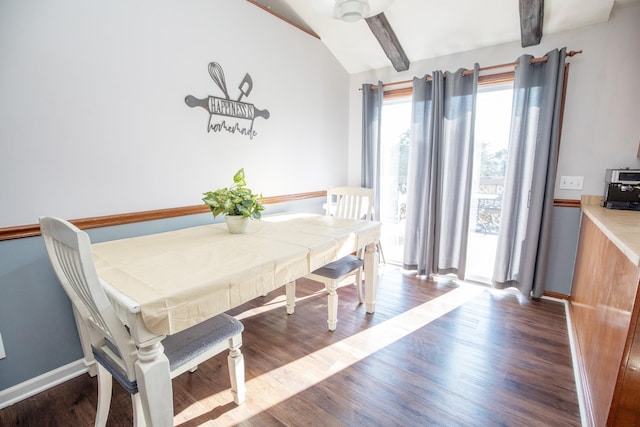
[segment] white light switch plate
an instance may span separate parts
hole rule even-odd
[[[574,190],[583,190],[583,184],[584,176],[561,176],[560,178],[559,189]]]

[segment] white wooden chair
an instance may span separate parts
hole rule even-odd
[[[62,286],[90,330],[91,345],[98,367],[98,405],[95,426],[106,426],[111,399],[113,376],[132,395],[134,426],[145,426],[145,419],[137,386],[135,365],[138,358],[138,350],[127,330],[110,303],[95,269],[88,235],[67,221],[51,217],[40,217],[41,231],[51,263]],[[227,314],[221,314],[186,330],[167,337],[162,341],[164,352],[169,362],[171,379],[187,371],[194,372],[199,364],[229,348],[228,365],[231,382],[231,389],[235,403],[240,404],[245,400],[244,361],[241,351],[243,324]]]
[[[347,276],[354,274],[359,301],[363,303],[362,283],[363,267],[363,248],[355,255],[347,255],[316,270],[305,277],[323,283],[328,294],[328,328],[332,331],[336,329],[337,319],[338,297],[336,290],[339,283],[343,281]],[[373,216],[373,189],[358,187],[334,187],[327,189],[326,215],[341,218],[372,220]],[[286,284],[287,314],[293,314],[295,305],[295,282]]]

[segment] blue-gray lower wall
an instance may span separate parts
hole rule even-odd
[[[6,352],[6,358],[0,360],[0,390],[4,390],[82,358],[82,352],[69,300],[56,279],[47,257],[41,236],[0,242],[0,328]],[[580,217],[580,209],[556,207],[554,211],[554,241],[549,258],[550,262],[547,280],[547,290],[563,294],[570,294]],[[93,243],[212,223],[210,214],[202,214],[88,230]],[[267,206],[266,213],[270,214],[288,211],[321,213],[323,199],[310,199],[297,202],[290,202]]]
[[[0,390],[4,389],[69,363],[82,357],[79,341],[69,300],[59,284],[50,265],[41,236],[0,242],[0,328],[7,358],[0,360]]]
[[[75,361],[83,357],[70,302],[57,280],[49,262],[42,240],[41,236],[0,242],[0,329],[7,357],[0,360],[0,391],[16,385]],[[209,213],[86,230],[93,243],[172,230],[211,223],[213,218]],[[322,204],[325,200],[321,198],[269,205],[265,206],[265,215],[283,212],[307,212],[322,213]],[[223,220],[219,216],[215,222]]]
[[[551,246],[549,250],[547,270],[545,277],[545,291],[552,292],[565,295],[570,295],[572,283],[574,266],[577,248],[581,215],[581,209],[573,207],[555,207],[553,211],[552,240]]]

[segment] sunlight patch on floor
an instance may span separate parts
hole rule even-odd
[[[271,299],[267,301],[268,295],[260,297],[265,299],[261,306],[250,309],[234,315],[235,318],[241,321],[248,318],[273,310],[278,309],[285,310],[286,302],[286,294],[281,294],[271,298]],[[303,301],[321,296],[322,297],[326,297],[327,293],[324,287],[320,282],[316,282],[318,290],[308,295],[302,297],[297,295],[294,303],[298,304]],[[354,286],[354,278],[350,276],[338,284],[338,289],[347,286]],[[379,271],[383,271],[383,266],[381,266]]]
[[[233,316],[240,321],[258,315],[262,313],[277,309],[285,310],[286,302],[286,295],[279,295],[268,301],[265,301],[261,306],[250,309]],[[296,297],[296,304],[311,298],[315,298],[321,295],[326,295],[326,291],[323,288],[311,294],[303,297]]]
[[[461,284],[458,288],[392,318],[329,346],[247,381],[247,401],[242,405],[234,407],[216,418],[212,416],[211,423],[218,425],[232,425],[247,419],[307,389],[401,339],[430,323],[483,293],[487,289],[480,286],[465,284]],[[200,401],[184,411],[193,417],[206,418],[206,410]],[[231,393],[227,390],[210,397],[212,405],[224,405],[229,402]],[[189,420],[182,419],[178,414],[176,418],[176,425],[182,422],[189,424]],[[204,412],[195,414],[199,406]],[[211,408],[211,414],[215,413],[217,408]]]

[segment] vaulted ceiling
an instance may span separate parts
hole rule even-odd
[[[453,0],[443,1],[415,0],[395,0],[384,11],[384,16],[407,58],[411,62],[520,40],[531,45],[536,42],[526,41],[521,32],[521,15],[518,0]],[[316,34],[349,73],[354,73],[391,66],[391,56],[385,52],[370,27],[371,20],[359,20],[355,22],[346,22],[334,19],[332,13],[334,0],[248,0],[312,34]],[[623,6],[640,0],[543,0],[520,0],[521,4],[526,8],[537,3],[543,4],[542,13],[542,36],[607,21],[615,3]]]

